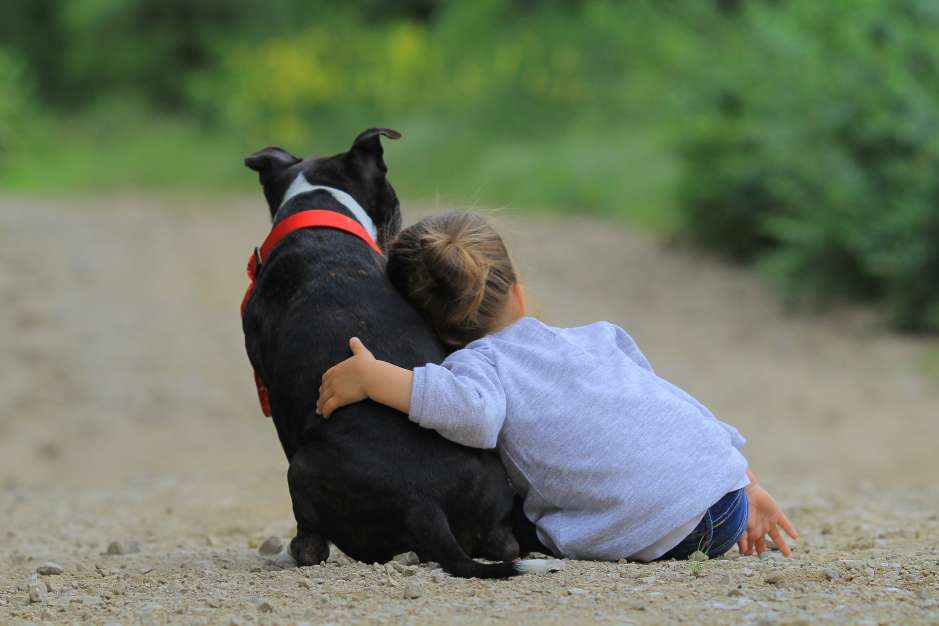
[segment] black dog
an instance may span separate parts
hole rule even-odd
[[[289,463],[288,480],[298,531],[289,552],[300,565],[318,564],[328,557],[330,540],[352,558],[367,562],[386,562],[399,553],[414,550],[422,560],[438,561],[446,572],[462,577],[501,578],[544,566],[513,563],[520,550],[512,525],[520,525],[519,537],[535,537],[530,524],[513,507],[513,493],[498,458],[490,452],[461,447],[415,424],[393,409],[368,401],[340,409],[329,422],[314,414],[321,375],[349,354],[348,338],[359,336],[378,358],[409,368],[444,359],[444,349],[430,328],[386,280],[383,257],[354,235],[329,228],[308,228],[288,234],[259,266],[256,287],[246,301],[243,320],[248,355],[261,381],[267,386],[276,429]],[[380,137],[399,138],[397,131],[370,128],[359,135],[348,152],[329,157],[303,160],[278,147],[266,148],[244,159],[247,166],[258,172],[275,226],[293,214],[312,209],[332,211],[357,220],[382,246],[400,229],[400,206],[387,178]],[[486,565],[471,559],[476,556],[500,562]]]

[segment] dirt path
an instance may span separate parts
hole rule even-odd
[[[736,557],[710,563],[695,577],[684,562],[649,565],[572,562],[559,574],[500,582],[459,581],[423,567],[380,568],[343,561],[313,568],[278,570],[252,547],[267,536],[291,537],[292,525],[283,458],[271,425],[258,412],[236,311],[245,285],[242,268],[248,252],[266,230],[264,211],[256,198],[204,201],[124,197],[68,202],[0,199],[0,346],[3,356],[0,396],[0,623],[230,624],[283,623],[664,623],[939,623],[939,356],[939,342],[886,335],[871,315],[844,312],[813,319],[787,316],[753,276],[606,223],[545,218],[500,218],[537,307],[549,323],[574,324],[605,318],[629,328],[659,371],[688,389],[751,438],[745,452],[763,481],[772,488],[804,535],[793,559]],[[63,566],[64,574],[40,577],[42,601],[29,603],[29,576],[50,559]],[[121,542],[129,555],[104,555],[111,541]]]

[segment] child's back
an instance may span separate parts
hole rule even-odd
[[[675,544],[693,529],[709,506],[727,493],[747,485],[747,462],[737,449],[745,442],[735,429],[714,419],[704,407],[663,379],[657,377],[630,337],[621,329],[605,321],[573,329],[554,328],[527,317],[454,353],[442,366],[432,365],[415,369],[411,403],[411,419],[463,445],[498,448],[516,489],[525,497],[525,513],[538,527],[542,541],[559,554],[578,558],[613,559],[642,556],[644,560],[656,558],[673,546],[666,543],[650,554],[644,550],[673,533]]]

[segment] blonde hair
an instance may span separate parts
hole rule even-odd
[[[501,237],[480,215],[455,211],[425,218],[400,232],[388,248],[387,274],[394,285],[432,324],[438,336],[450,346],[460,347],[493,331],[503,322],[511,288],[517,281],[514,269]]]

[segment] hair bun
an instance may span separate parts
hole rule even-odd
[[[511,286],[516,282],[515,273],[501,238],[479,215],[462,212],[449,212],[425,218],[400,232],[397,238],[389,245],[387,269],[389,280],[406,298],[432,322],[440,338],[451,345],[459,346],[487,334],[505,319],[505,308]]]

